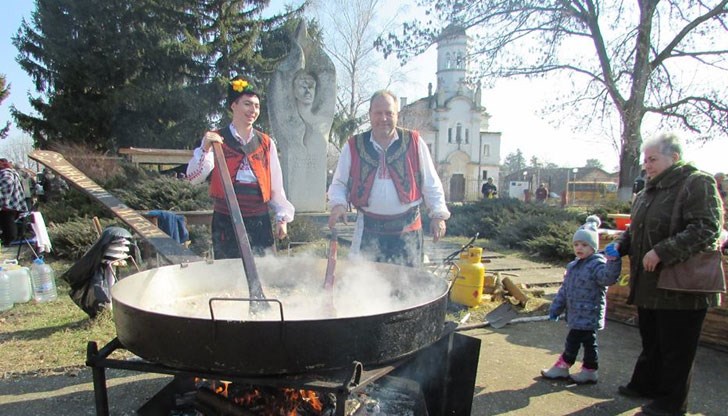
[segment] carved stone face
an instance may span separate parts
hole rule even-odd
[[[302,73],[295,77],[293,85],[294,95],[299,102],[306,104],[312,104],[314,100],[316,86],[316,82],[313,76],[306,73]]]

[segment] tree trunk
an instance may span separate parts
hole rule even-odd
[[[632,194],[632,186],[635,179],[639,174],[641,169],[640,150],[642,143],[641,133],[640,131],[643,115],[642,111],[636,111],[632,105],[627,105],[625,111],[623,119],[622,144],[622,149],[620,155],[620,163],[619,186],[618,196],[620,200],[627,201],[631,200]]]

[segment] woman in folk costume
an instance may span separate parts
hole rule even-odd
[[[269,209],[275,214],[275,238],[284,238],[287,234],[287,223],[293,220],[295,209],[289,201],[283,188],[282,172],[275,143],[268,135],[252,127],[260,114],[260,98],[253,85],[248,79],[238,76],[229,83],[227,104],[232,112],[232,121],[228,126],[206,133],[188,165],[187,178],[193,183],[201,183],[211,175],[209,192],[213,200],[212,241],[216,259],[241,257],[234,232],[233,224],[226,201],[220,170],[215,167],[212,145],[216,142],[221,144],[251,246],[255,253],[261,255],[274,244],[274,236]]]

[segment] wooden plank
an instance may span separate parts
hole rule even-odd
[[[178,264],[195,261],[202,261],[203,259],[170,237],[139,213],[129,207],[97,184],[65,159],[60,153],[43,150],[37,150],[28,155],[31,159],[35,160],[55,172],[75,188],[85,193],[102,204],[152,246],[159,255],[167,261],[173,264]]]

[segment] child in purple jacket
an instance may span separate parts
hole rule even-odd
[[[541,371],[543,377],[549,379],[570,379],[577,384],[596,383],[598,379],[598,354],[597,331],[604,328],[605,319],[607,286],[614,284],[618,280],[621,269],[621,258],[610,256],[608,261],[603,254],[596,253],[599,244],[598,229],[601,222],[597,216],[592,215],[587,218],[586,223],[575,232],[572,241],[576,259],[567,265],[564,280],[549,309],[549,319],[556,321],[563,312],[570,330],[566,339],[564,351],[552,367]],[[585,347],[581,372],[569,375],[569,369],[575,362],[581,346]]]

